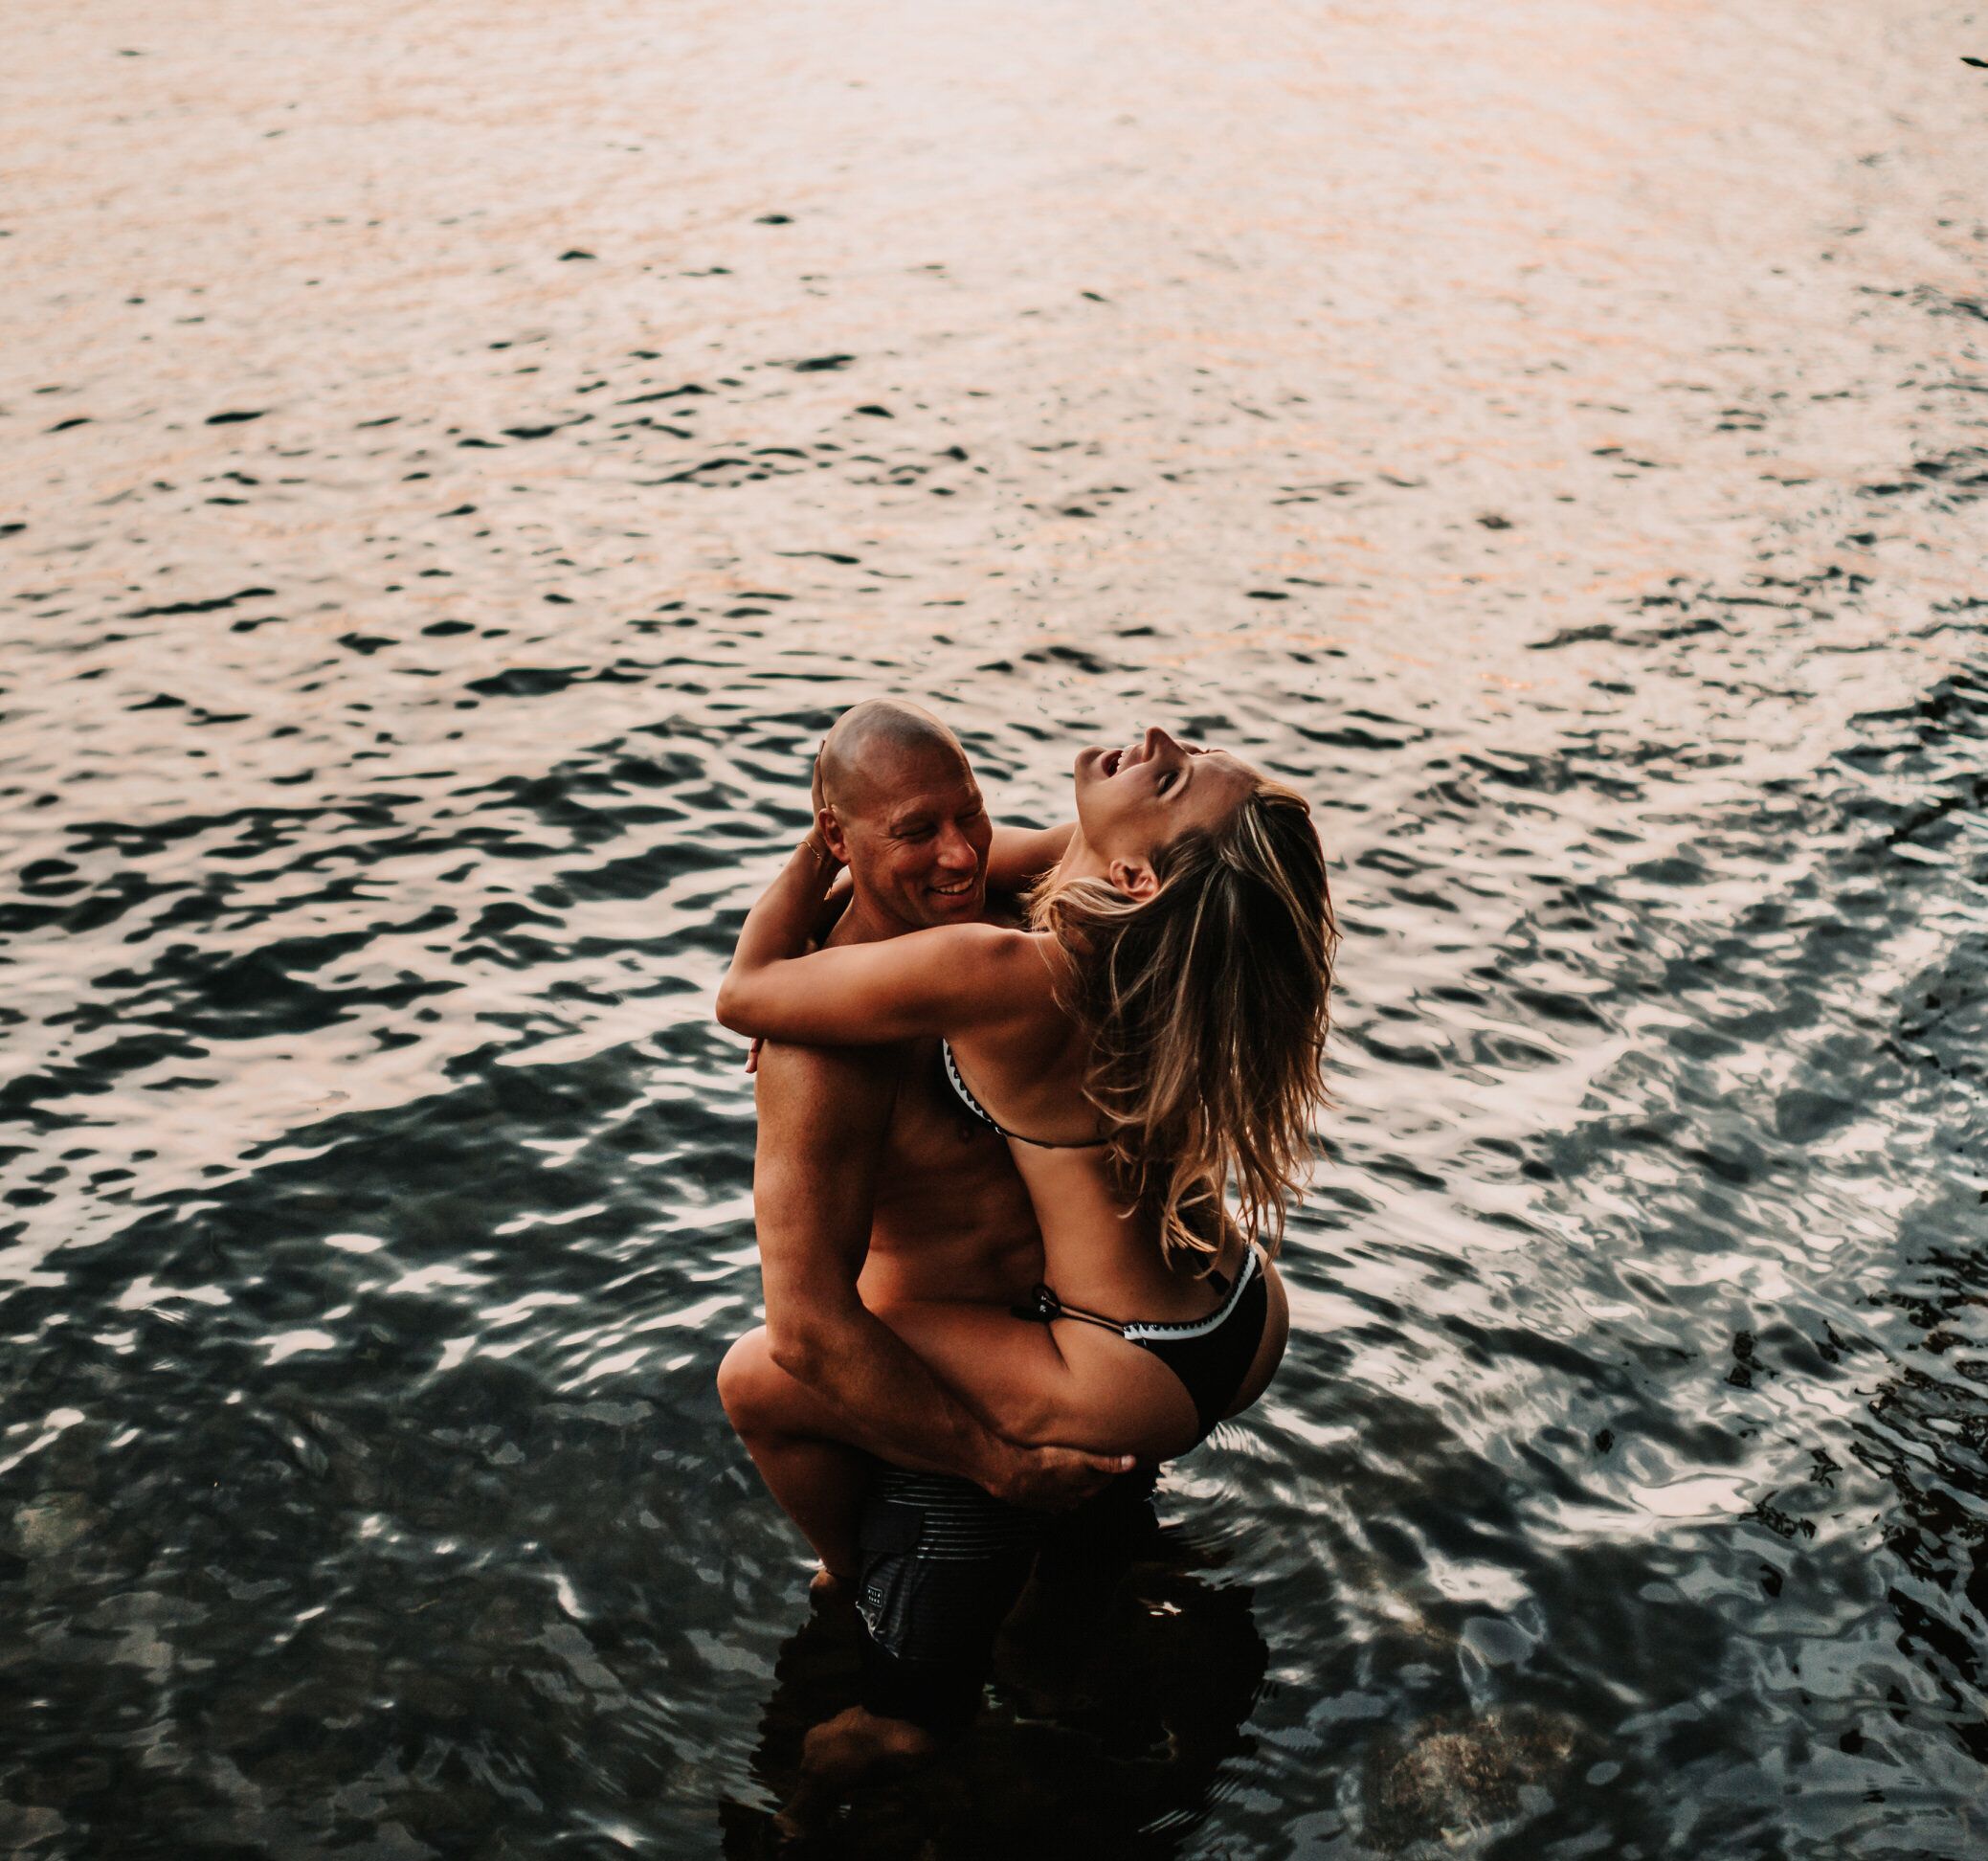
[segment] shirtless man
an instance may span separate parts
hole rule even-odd
[[[877,1314],[925,1296],[1015,1304],[1042,1275],[1040,1242],[1029,1198],[1001,1137],[964,1114],[943,1077],[936,1040],[863,1048],[766,1047],[758,1063],[755,1200],[767,1324],[735,1345],[719,1373],[720,1397],[757,1465],[775,1477],[791,1446],[767,1419],[777,1379],[794,1378],[851,1417],[880,1469],[859,1534],[826,1491],[818,1507],[786,1484],[790,1509],[822,1556],[817,1593],[854,1592],[868,1629],[862,1705],[810,1738],[815,1768],[856,1769],[874,1756],[918,1751],[972,1715],[994,1628],[1025,1575],[1040,1535],[1036,1513],[1073,1507],[1130,1462],[1060,1447],[1024,1448],[995,1434],[927,1370]],[[826,741],[816,771],[816,817],[828,846],[849,868],[853,891],[829,943],[876,941],[931,926],[974,921],[986,914],[991,846],[996,874],[1017,877],[1053,866],[1069,830],[994,832],[958,739],[936,719],[905,704],[877,699],[845,712]]]

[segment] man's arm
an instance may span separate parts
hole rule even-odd
[[[758,1069],[759,1134],[754,1187],[770,1346],[776,1363],[845,1414],[855,1445],[912,1469],[958,1474],[1015,1503],[1053,1507],[1076,1502],[1131,1462],[1062,1448],[1024,1448],[990,1431],[860,1300],[857,1284],[867,1251],[878,1165],[894,1100],[899,1060],[885,1048],[816,1049],[769,1044]]]

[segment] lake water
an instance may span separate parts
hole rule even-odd
[[[954,722],[1003,812],[1053,818],[1076,748],[1155,720],[1237,747],[1315,797],[1347,927],[1334,1112],[1284,1262],[1298,1329],[1267,1400],[1167,1476],[1161,1539],[1123,1590],[1074,1696],[997,1691],[976,1738],[937,1770],[862,1793],[816,1851],[877,1857],[1972,1857],[1988,1838],[1988,655],[1982,648],[1988,116],[1988,15],[1872,1],[1015,4],[91,4],[14,0],[0,30],[0,1847],[22,1857],[765,1855],[805,1722],[847,1699],[848,1647],[805,1622],[803,1547],[762,1493],[712,1394],[723,1348],[756,1316],[749,1084],[707,1003],[745,908],[805,819],[805,755],[838,706],[877,690],[913,694]]]

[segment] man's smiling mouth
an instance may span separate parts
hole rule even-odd
[[[952,885],[933,885],[929,889],[942,896],[959,896],[970,892],[975,883],[971,877]]]

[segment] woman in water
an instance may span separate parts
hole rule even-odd
[[[1324,1091],[1321,1074],[1335,933],[1323,854],[1304,798],[1223,751],[1192,751],[1156,728],[1127,749],[1086,749],[1075,763],[1076,823],[1030,899],[1027,930],[971,922],[804,954],[838,863],[825,839],[817,774],[816,825],[748,916],[716,1005],[719,1020],[740,1033],[811,1044],[864,1044],[939,1035],[948,1077],[966,1110],[1006,1136],[1041,1228],[1046,1279],[1026,1310],[922,1299],[877,1312],[996,1432],[1021,1445],[1060,1445],[1154,1463],[1180,1453],[1260,1397],[1282,1357],[1289,1326],[1285,1295],[1272,1262]],[[838,1581],[851,1576],[860,1484],[837,1412],[776,1369],[758,1333],[735,1348],[762,1363],[749,1445],[771,1489]],[[1003,871],[997,843],[990,878],[1010,884],[1031,875]]]

